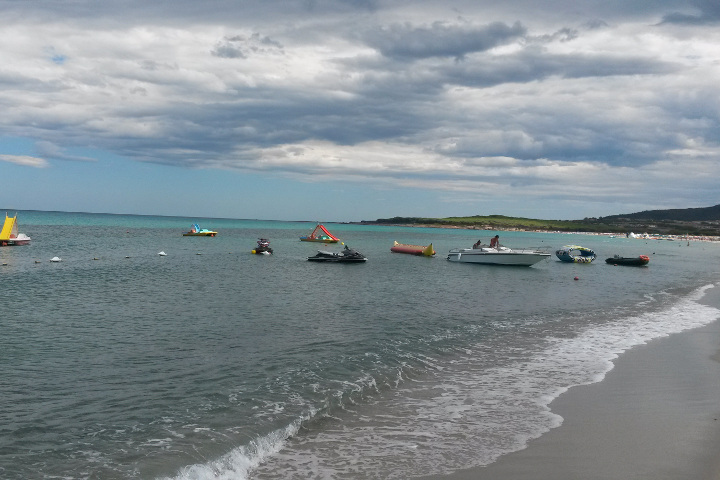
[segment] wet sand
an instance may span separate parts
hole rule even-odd
[[[720,320],[709,325],[652,341],[648,344],[635,347],[621,356],[602,382],[573,388],[559,397],[550,405],[551,410],[565,418],[561,426],[530,442],[526,449],[502,457],[491,465],[460,471],[450,475],[428,477],[439,480],[597,480],[638,479],[667,480],[689,479],[698,480],[720,480]],[[706,304],[720,309],[720,288],[709,289],[702,301]]]

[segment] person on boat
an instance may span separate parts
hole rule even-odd
[[[482,242],[482,241],[480,238],[474,245],[473,243],[472,249],[477,249],[481,248]]]
[[[496,236],[492,238],[490,242],[490,247],[492,248],[496,248],[496,250],[499,246],[499,235],[496,235]]]

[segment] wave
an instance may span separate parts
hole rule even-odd
[[[364,395],[339,402],[337,416],[328,410],[313,410],[284,427],[237,448],[216,460],[183,468],[174,479],[183,480],[273,478],[400,478],[433,474],[446,474],[457,470],[491,464],[503,455],[525,448],[529,441],[562,424],[563,419],[550,410],[551,402],[571,387],[600,382],[614,366],[613,361],[625,351],[654,339],[709,324],[720,317],[720,310],[698,302],[713,285],[709,284],[695,290],[659,311],[625,315],[585,327],[569,336],[550,335],[530,348],[507,352],[504,363],[494,366],[496,359],[485,345],[465,347],[462,352],[429,368],[424,376],[405,376],[397,386],[379,392],[370,400]],[[374,381],[366,378],[359,383],[347,384],[351,391],[378,389]]]
[[[288,439],[298,432],[303,422],[314,415],[310,414],[306,417],[295,421],[283,428],[275,430],[269,434],[251,441],[248,445],[239,447],[217,459],[204,464],[197,464],[185,467],[175,477],[163,477],[163,480],[173,479],[178,480],[240,480],[248,478],[249,472],[258,466],[268,457],[280,451]]]

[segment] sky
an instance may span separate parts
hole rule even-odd
[[[87,0],[0,0],[0,208],[281,220],[354,221],[403,216],[437,217],[493,214],[548,219],[578,219],[656,209],[704,207],[720,203],[720,4],[717,0],[596,1],[584,0],[261,0],[117,0],[109,3]]]

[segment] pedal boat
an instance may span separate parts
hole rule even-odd
[[[212,237],[216,236],[218,232],[207,229],[201,228],[197,225],[199,224],[191,225],[191,230],[182,234],[184,236],[208,236]]]

